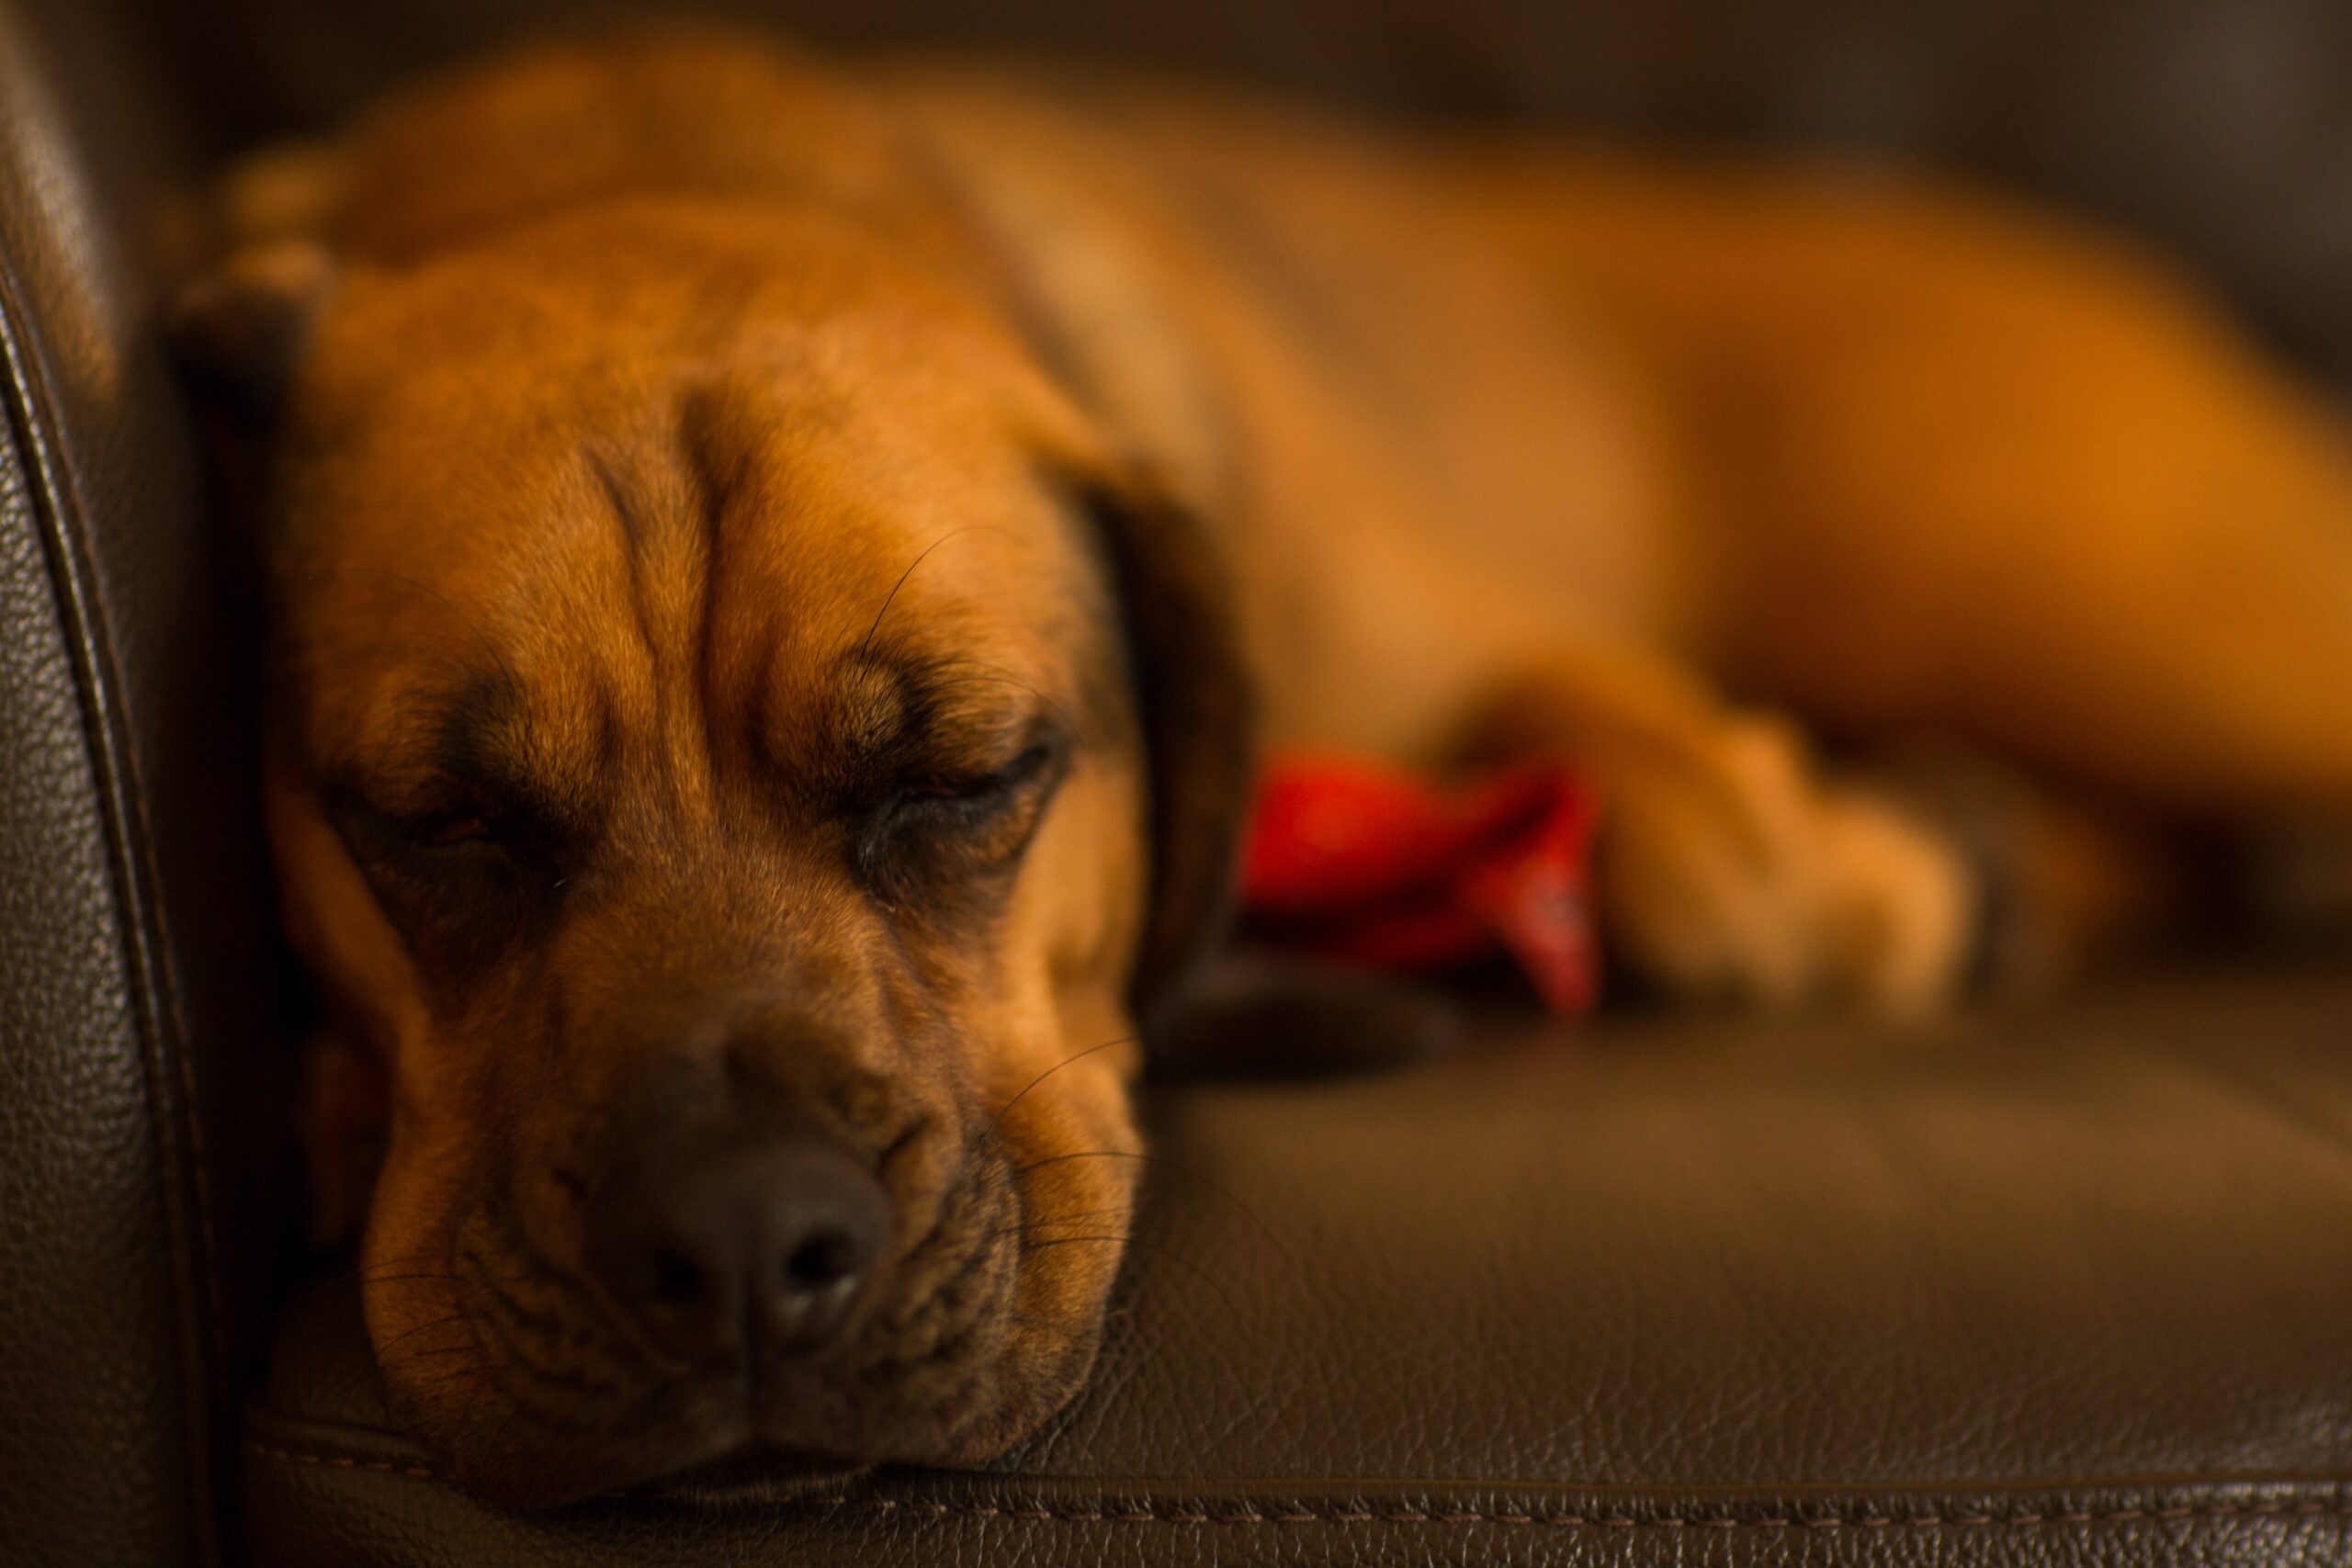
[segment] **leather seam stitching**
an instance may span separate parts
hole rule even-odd
[[[1631,1515],[1509,1509],[1317,1508],[1301,1506],[1216,1511],[1204,1507],[1026,1507],[985,1504],[950,1504],[881,1498],[817,1497],[784,1506],[1041,1522],[1212,1524],[1434,1524],[1533,1526],[1605,1529],[1717,1530],[1752,1529],[1815,1531],[1963,1529],[2306,1517],[2352,1518],[2352,1500],[2215,1503],[2056,1511],[1737,1517],[1649,1517]],[[348,1470],[365,1470],[439,1482],[447,1479],[428,1466],[280,1447],[249,1439],[244,1446],[252,1453],[287,1462]]]

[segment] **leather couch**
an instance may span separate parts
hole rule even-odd
[[[0,1560],[28,1564],[1597,1562],[2312,1562],[2352,1561],[2352,976],[2341,955],[2212,957],[1918,1028],[1630,1013],[1571,1032],[1501,1017],[1442,1066],[1334,1086],[1197,1086],[1149,1097],[1159,1156],[1106,1354],[1090,1392],[1027,1449],[978,1473],[890,1473],[821,1500],[725,1508],[621,1497],[535,1517],[500,1515],[447,1486],[383,1422],[347,1287],[300,1287],[286,1114],[296,987],[273,941],[251,804],[251,612],[237,548],[205,521],[195,437],[152,333],[177,192],[252,130],[325,112],[386,61],[446,44],[462,8],[420,2],[405,17],[244,0],[212,8],[0,0]],[[1123,42],[1289,73],[1331,10],[1298,6],[1161,8]],[[1510,93],[1405,72],[1410,48],[1363,65],[1351,89],[1511,107]],[[1005,10],[999,37],[1106,25],[1086,6],[1041,0]],[[1566,27],[1496,3],[1476,8],[1489,31]],[[1405,39],[1444,35],[1436,4],[1398,7]],[[875,30],[873,13],[810,6],[824,30]],[[963,11],[928,24],[956,37],[983,29]],[[2226,274],[2239,233],[2204,252]]]

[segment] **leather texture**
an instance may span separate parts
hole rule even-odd
[[[382,1428],[350,1298],[332,1289],[298,1308],[246,1433],[246,1497],[262,1563],[445,1564],[1811,1562],[2324,1562],[2352,1557],[2352,977],[2336,973],[2153,979],[2030,1013],[1993,1011],[1916,1030],[1685,1018],[1616,1021],[1581,1032],[1494,1027],[1462,1058],[1413,1073],[1336,1085],[1167,1089],[1151,1100],[1158,1154],[1110,1344],[1091,1388],[1045,1436],[985,1475],[888,1474],[823,1500],[716,1506],[617,1498],[537,1518],[498,1516],[432,1478],[429,1463]]]
[[[273,1100],[252,1091],[270,1038],[258,1003],[268,974],[243,718],[251,680],[237,665],[184,415],[154,344],[148,289],[116,220],[154,209],[170,175],[148,115],[160,100],[128,90],[115,54],[87,13],[0,7],[0,1558],[27,1564],[203,1562],[220,1556],[224,1370],[245,1276],[285,1184],[247,1179],[244,1168],[277,1145]]]

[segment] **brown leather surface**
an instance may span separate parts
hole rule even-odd
[[[246,1495],[264,1562],[447,1563],[1806,1561],[2053,1562],[2342,1561],[2352,1540],[2352,974],[2149,979],[2045,1010],[1989,1013],[1921,1029],[1686,1019],[1616,1021],[1581,1036],[1503,1028],[1463,1058],[1426,1070],[1340,1085],[1170,1089],[1152,1100],[1159,1156],[1109,1350],[1090,1393],[1042,1439],[985,1476],[889,1475],[826,1501],[707,1507],[632,1498],[529,1520],[495,1516],[434,1480],[420,1456],[380,1430],[348,1298],[331,1290],[300,1308],[248,1427]]]
[[[151,333],[146,291],[115,218],[145,210],[169,169],[142,118],[154,97],[126,93],[87,15],[0,10],[0,1559],[28,1564],[201,1562],[215,1555],[222,1456],[220,1355],[242,1290],[226,1265],[253,1258],[278,1205],[238,1168],[279,1147],[274,1101],[251,1090],[269,1043],[258,1006],[268,972],[247,784],[243,694],[182,413]]]

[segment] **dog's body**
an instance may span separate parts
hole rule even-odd
[[[1133,1187],[1132,1014],[1166,995],[1214,915],[1256,739],[1435,763],[1531,748],[1572,755],[1607,791],[1601,908],[1625,958],[1675,990],[1926,1006],[1956,984],[1976,918],[1961,855],[1940,834],[1812,761],[1798,723],[1864,742],[1933,728],[2132,811],[2206,821],[2352,807],[2352,472],[2321,412],[2171,281],[2119,250],[1950,196],[1868,178],[1683,171],[1500,141],[1412,145],[1229,99],[907,67],[832,73],[721,41],[551,51],[407,98],[327,156],[261,164],[230,205],[244,249],[187,312],[199,357],[285,363],[269,484],[278,605],[270,807],[291,923],[349,1034],[390,1073],[390,1143],[368,1234],[369,1323],[399,1409],[463,1477],[514,1499],[565,1497],[764,1445],[817,1463],[967,1460],[1005,1447],[1066,1400],[1089,1362]],[[823,1267],[776,1302],[729,1271],[777,1246]],[[824,1213],[778,1243],[758,1195],[815,1179]],[[631,1182],[695,1187],[693,1213],[612,1212]],[[733,1150],[716,1176],[635,1107]],[[760,1129],[820,1124],[821,1159]]]
[[[2337,694],[2352,672],[2352,475],[2339,431],[2185,283],[2116,243],[1888,175],[1690,167],[1493,139],[1413,145],[1229,99],[1099,89],[1075,108],[967,80],[919,83],[909,106],[982,193],[1002,179],[1007,226],[1037,235],[1032,266],[1086,268],[1065,290],[1107,289],[1093,381],[1208,523],[1235,564],[1268,739],[1442,763],[1468,755],[1565,750],[1599,773],[1616,811],[1600,891],[1620,955],[1677,989],[1782,1002],[1829,994],[1909,1008],[1950,991],[1973,913],[1950,859],[1867,794],[1819,778],[1790,725],[1867,746],[1924,734],[1962,740],[2020,763],[2071,805],[2208,821],[2294,809],[2342,813],[2352,730]],[[2075,845],[2129,879],[2131,844]]]

